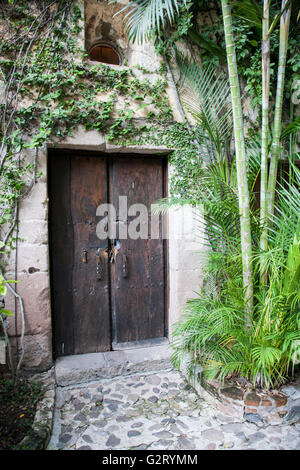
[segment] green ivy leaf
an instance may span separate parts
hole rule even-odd
[[[0,314],[1,314],[12,317],[13,316],[15,315],[9,310],[7,309],[0,309]]]
[[[5,296],[7,291],[7,289],[5,285],[1,284],[0,285],[0,295]]]

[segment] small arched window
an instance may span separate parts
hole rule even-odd
[[[104,43],[98,43],[93,46],[92,47],[89,52],[89,56],[90,60],[109,64],[120,65],[120,57],[118,53],[111,45]]]

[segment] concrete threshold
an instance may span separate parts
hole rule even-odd
[[[171,367],[170,357],[171,355],[171,349],[169,343],[166,343],[149,347],[135,348],[133,349],[76,355],[60,357],[56,361],[55,368],[56,382],[58,386],[65,386],[89,382],[100,379],[104,379],[144,372],[164,370]]]

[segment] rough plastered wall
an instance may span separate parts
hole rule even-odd
[[[85,27],[84,47],[88,52],[92,45],[100,41],[110,43],[115,46],[120,53],[121,57],[121,64],[130,66],[134,66],[138,65],[149,70],[155,70],[159,67],[160,61],[155,54],[153,46],[149,43],[140,45],[129,43],[124,28],[124,19],[128,11],[118,13],[128,2],[125,0],[119,0],[118,3],[111,3],[107,0],[87,0],[78,3],[84,3]]]
[[[112,43],[114,45],[120,50],[123,61],[126,59],[130,61],[131,50],[124,29],[124,19],[125,13],[116,14],[122,9],[122,4],[118,3],[109,4],[107,1],[103,9],[103,0],[89,0],[84,2],[85,4],[85,39],[84,37],[85,48],[88,52],[92,45],[98,41],[104,41],[108,43]]]
[[[17,279],[16,291],[23,298],[25,314],[25,353],[22,368],[33,369],[44,369],[52,365],[52,333],[49,270],[48,225],[47,166],[47,151],[50,144],[39,149],[37,157],[37,172],[42,171],[42,176],[37,181],[26,198],[21,201],[19,208],[19,239],[17,251],[10,257],[7,274],[8,279]],[[168,255],[169,271],[168,275],[169,289],[169,328],[171,337],[173,323],[179,319],[187,299],[195,296],[201,285],[201,258],[198,254],[202,251],[202,245],[191,236],[194,229],[192,212],[181,209],[169,213],[169,232]],[[129,67],[138,65],[154,71],[160,66],[160,59],[156,56],[153,46],[149,44],[140,45],[129,44],[124,33],[124,25],[120,17],[113,18],[113,14],[120,9],[120,5],[110,5],[104,0],[100,1],[94,0],[84,2],[79,0],[78,4],[85,16],[85,33],[79,38],[83,47],[88,47],[96,40],[104,39],[117,42]],[[163,147],[152,147],[148,145],[130,147],[120,147],[106,142],[103,135],[95,131],[86,131],[79,127],[77,131],[63,142],[59,142],[57,148],[83,149],[108,152],[165,153],[170,150]],[[6,306],[17,314],[10,321],[9,333],[11,337],[12,347],[16,348],[15,333],[16,335],[15,322],[17,325],[17,344],[20,349],[20,337],[22,325],[20,308],[13,295],[9,291],[6,300]],[[169,76],[170,86],[167,92],[173,111],[174,120],[181,121],[181,115],[177,105],[176,96]],[[30,162],[34,157],[34,153],[28,152],[27,157]],[[143,114],[136,113],[136,119],[143,118]],[[169,165],[169,175],[173,171]],[[121,65],[116,67],[126,67]]]

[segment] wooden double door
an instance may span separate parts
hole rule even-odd
[[[141,345],[166,337],[165,310],[166,285],[164,243],[161,234],[161,228],[156,225],[155,238],[151,238],[151,204],[164,196],[165,158],[144,156],[111,156],[90,152],[76,152],[57,150],[49,152],[49,222],[51,274],[51,293],[54,347],[55,356],[105,351]],[[107,238],[99,237],[99,228],[103,228],[108,217],[103,204],[110,204],[115,212],[109,213],[111,234]],[[148,209],[148,217],[139,219],[140,214],[131,208],[140,208],[134,204],[141,204]],[[147,237],[127,236],[131,223],[136,235],[140,230],[144,236],[147,225]],[[123,209],[126,201],[127,210]]]

